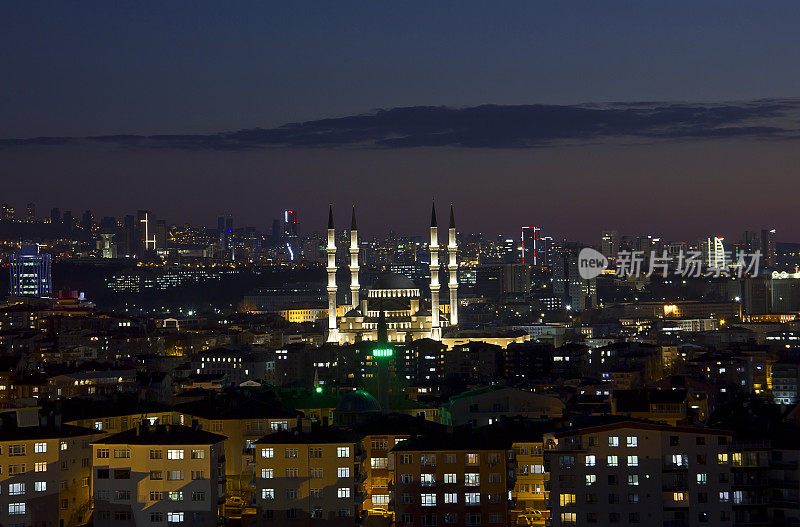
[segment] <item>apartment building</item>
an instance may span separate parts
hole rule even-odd
[[[729,431],[704,428],[674,427],[647,422],[623,420],[615,423],[573,429],[553,434],[546,444],[545,467],[550,473],[550,505],[553,527],[594,524],[603,525],[623,525],[642,524],[672,527],[718,525],[732,525],[732,479],[729,449],[732,435]]]
[[[38,409],[34,407],[3,413],[0,431],[0,526],[22,526],[55,527],[84,525],[91,519],[91,442],[105,434],[93,430],[61,424],[55,416],[39,418]]]
[[[430,434],[399,442],[389,453],[389,466],[393,474],[394,488],[390,505],[395,515],[395,525],[406,527],[422,527],[448,525],[472,526],[483,525],[508,525],[510,506],[509,493],[514,487],[516,464],[511,440],[501,434],[471,432],[466,429],[448,433]]]
[[[550,517],[548,501],[549,493],[548,486],[550,474],[545,471],[544,460],[544,446],[542,434],[529,433],[516,435],[512,446],[515,452],[517,471],[515,484],[512,491],[513,507],[511,514],[514,524],[536,526],[544,526]]]
[[[326,520],[325,524],[333,526],[355,526],[360,515],[360,507],[363,497],[357,489],[361,476],[359,470],[365,454],[360,447],[361,435],[354,432],[332,427],[314,425],[292,431],[280,431],[263,437],[254,444],[255,476],[253,482],[257,512],[257,525],[283,525],[290,524],[305,525],[311,520]]]
[[[390,450],[403,441],[420,434],[441,432],[444,427],[424,419],[416,418],[403,414],[384,414],[358,427],[357,431],[364,436],[361,440],[360,492],[363,500],[361,504],[362,515],[390,517],[389,504],[392,489],[394,485],[393,472],[389,469],[388,458]]]
[[[299,412],[289,410],[255,401],[243,401],[221,397],[213,400],[204,400],[182,404],[176,406],[181,423],[189,425],[195,420],[201,429],[224,436],[224,454],[226,461],[226,494],[248,504],[253,498],[253,489],[250,484],[254,474],[253,459],[254,443],[266,434],[281,430],[286,430],[295,425]]]
[[[217,526],[224,495],[225,458],[223,452],[224,436],[190,427],[178,425],[161,425],[151,426],[146,422],[136,428],[97,440],[92,445],[94,512],[94,526],[149,525],[165,522],[169,525]]]

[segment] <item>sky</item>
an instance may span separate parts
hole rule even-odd
[[[0,18],[0,199],[22,209],[28,201],[36,201],[41,217],[51,207],[119,216],[145,207],[171,222],[188,221],[213,225],[218,214],[233,213],[236,223],[266,229],[283,208],[297,209],[301,231],[322,230],[331,201],[344,226],[353,201],[358,205],[360,229],[368,233],[425,231],[431,198],[455,205],[459,228],[470,231],[516,233],[521,225],[538,225],[551,235],[595,242],[601,229],[688,239],[719,233],[734,237],[746,229],[777,228],[779,240],[800,241],[800,230],[793,221],[800,132],[800,48],[796,41],[800,4],[796,2],[302,2],[25,2],[4,4]]]

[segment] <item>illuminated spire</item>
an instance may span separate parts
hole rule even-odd
[[[450,213],[450,221],[449,228],[455,228],[454,211],[453,205],[451,202]]]
[[[332,208],[332,204],[330,204],[329,210],[328,229],[334,229],[334,225]]]
[[[431,216],[431,222],[430,226],[433,227],[437,227],[437,223],[435,207],[435,199],[433,202]]]
[[[356,216],[355,209],[355,204],[353,204],[352,215],[351,226],[351,230],[357,230]]]

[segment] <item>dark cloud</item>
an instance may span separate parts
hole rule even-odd
[[[742,137],[795,139],[800,131],[797,117],[800,112],[800,99],[769,99],[722,104],[655,103],[651,102],[568,105],[486,105],[463,108],[423,106],[383,109],[367,114],[287,124],[271,129],[251,129],[202,135],[119,135],[70,138],[47,137],[0,140],[0,147],[66,144],[81,142],[97,142],[131,147],[200,150],[230,150],[272,147],[333,147],[352,146],[394,148],[429,147],[498,148],[528,148],[575,142],[600,141],[619,138],[644,140]]]

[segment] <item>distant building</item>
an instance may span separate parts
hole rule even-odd
[[[619,237],[617,231],[611,230],[602,231],[601,246],[601,253],[610,260],[616,260],[619,249]]]
[[[776,229],[763,229],[761,232],[761,243],[762,265],[766,267],[774,267],[776,262],[775,258],[776,248]]]
[[[11,257],[9,266],[10,272],[10,287],[9,294],[13,296],[31,296],[44,297],[52,294],[51,270],[51,254],[40,253],[39,245],[22,245],[19,253]]]
[[[557,257],[553,267],[553,291],[555,296],[561,299],[568,310],[580,311],[596,307],[597,303],[596,279],[585,280],[580,276],[578,266],[578,256],[571,251],[567,251],[562,255]]]

